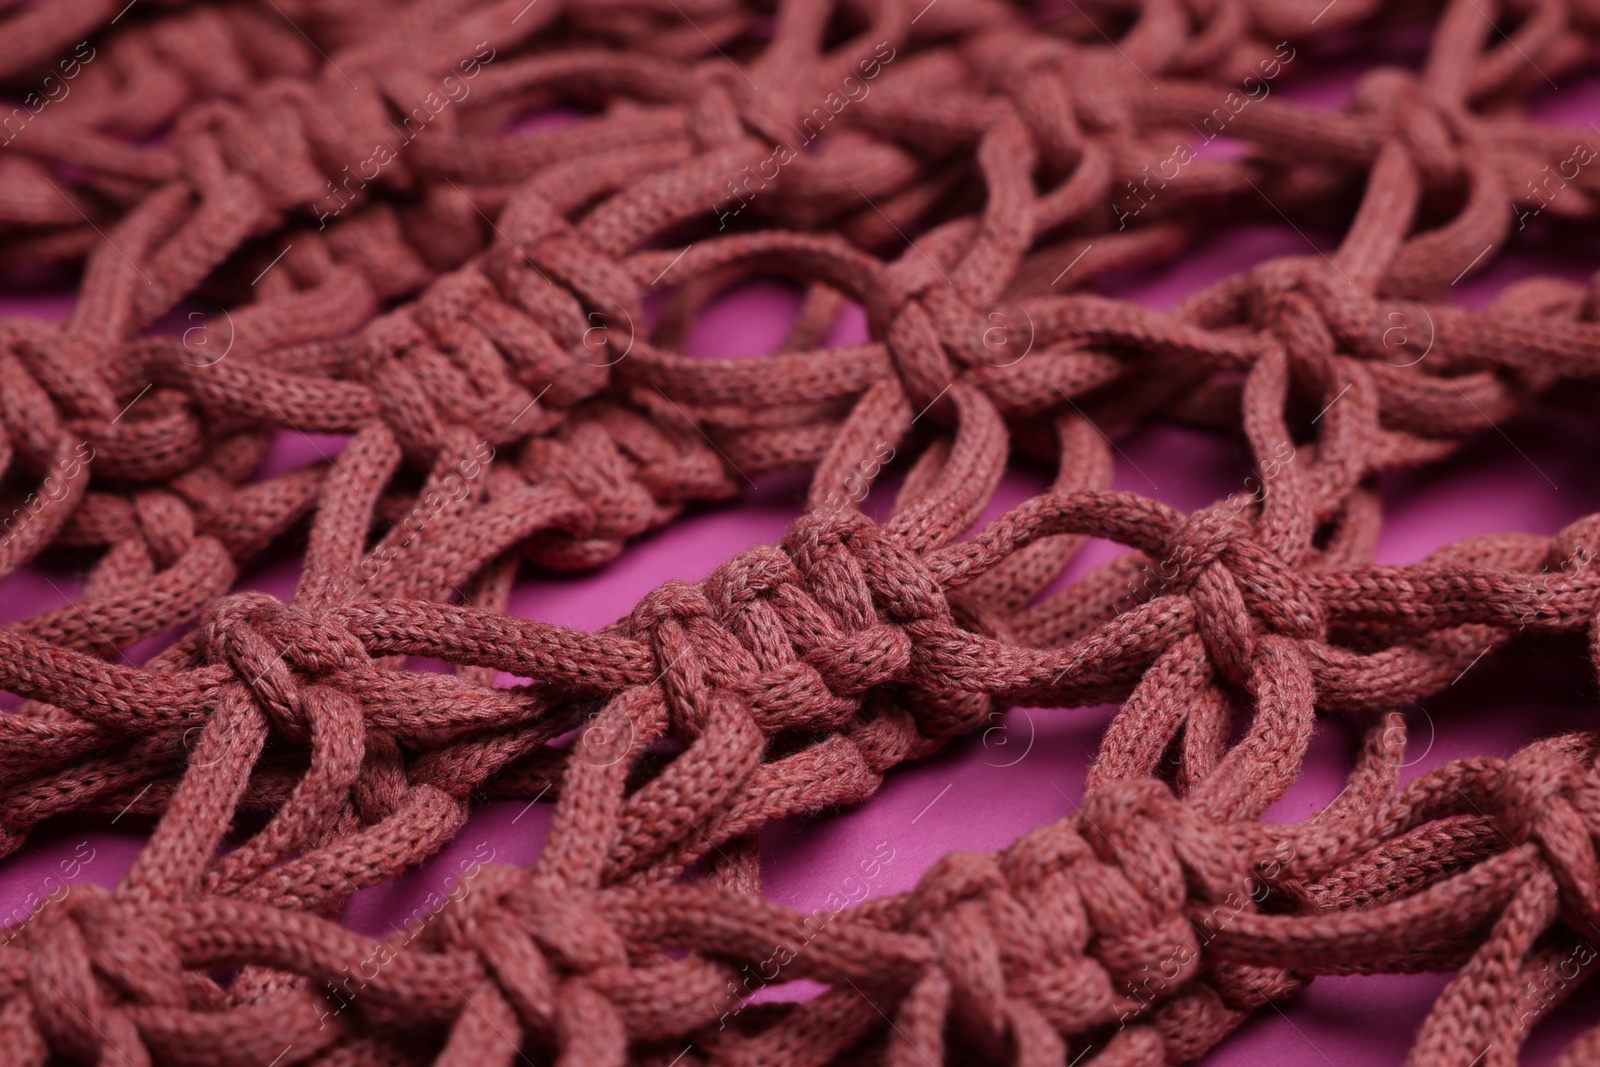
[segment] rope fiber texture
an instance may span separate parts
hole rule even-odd
[[[1411,1064],[1508,1067],[1544,1004],[1526,993],[1600,937],[1600,781],[1594,732],[1537,740],[1511,758],[1458,759],[1402,784],[1406,705],[1440,691],[1488,650],[1592,665],[1600,653],[1600,523],[1468,539],[1408,567],[1374,565],[1382,472],[1440,461],[1473,435],[1537,403],[1594,412],[1600,368],[1600,285],[1526,279],[1475,311],[1450,304],[1453,282],[1490,264],[1533,215],[1588,228],[1600,210],[1595,134],[1528,120],[1529,97],[1594,68],[1600,21],[1595,0],[1127,0],[1021,8],[996,0],[542,0],[497,1],[0,2],[0,76],[13,100],[0,149],[0,270],[78,284],[65,319],[0,321],[0,576],[45,554],[93,562],[78,600],[0,629],[0,686],[24,702],[0,718],[0,849],[61,812],[156,815],[150,841],[115,892],[82,885],[34,915],[0,956],[0,1064],[773,1064],[1154,1064],[1198,1058],[1259,1008],[1326,974],[1455,971],[1415,1041]],[[811,917],[759,898],[759,831],[774,820],[868,801],[888,770],[983,728],[1010,705],[1069,709],[1119,702],[1078,811],[993,854],[949,854],[910,892]],[[518,568],[592,569],[695,504],[733,499],[754,476],[810,469],[808,509],[781,544],[742,551],[701,583],[667,582],[597,634],[506,615]],[[338,925],[346,901],[438,852],[485,796],[553,804],[554,829],[531,867],[488,863],[420,930],[375,941]],[[1243,436],[1256,460],[1245,489],[1193,514],[1111,486],[1113,432],[1159,418]],[[1224,219],[1342,232],[1332,251],[1271,259],[1162,312],[1092,293],[1106,272],[1173,261]],[[712,363],[681,355],[689,325],[708,300],[756,275],[791,278],[806,295],[779,353]],[[1258,821],[1296,777],[1318,714],[1351,722],[1367,738],[1337,800],[1301,824]],[[1418,70],[1377,66],[1334,111],[1293,104],[1275,91],[1344,48],[1396,34],[1427,38]],[[280,431],[349,436],[327,463],[254,480]],[[293,598],[230,592],[241,569],[275,545],[302,557]],[[1048,465],[1050,489],[974,532],[1008,461]],[[741,973],[755,965],[826,987],[812,1000],[735,1007]],[[1046,589],[1091,536],[1133,550],[1054,593]],[[904,486],[881,524],[858,506],[890,455]],[[825,343],[849,304],[866,309],[868,344]],[[1561,1067],[1600,1062],[1598,1028],[1563,1052]],[[122,650],[173,634],[139,667]]]

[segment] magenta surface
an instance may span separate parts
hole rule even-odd
[[[1022,708],[938,757],[890,772],[880,793],[863,807],[832,816],[779,822],[764,831],[763,896],[808,912],[909,889],[947,851],[999,849],[1033,826],[1074,813],[1088,766],[1113,707],[1071,710]],[[1387,524],[1378,548],[1379,562],[1405,563],[1468,534],[1513,529],[1548,535],[1600,506],[1600,423],[1541,414],[1485,428],[1459,455],[1427,472],[1391,478],[1384,484]],[[700,510],[631,546],[617,562],[590,576],[524,580],[513,593],[511,613],[589,630],[611,622],[667,578],[699,579],[743,547],[778,540],[800,510],[804,479],[768,477],[737,504]],[[1267,1063],[1344,1066],[1399,1062],[1448,975],[1321,978],[1292,1003],[1264,1011],[1202,1062],[1214,1067]],[[1473,755],[1507,756],[1533,737],[1594,726],[1594,708],[1552,680],[1515,673],[1489,655],[1440,696],[1406,711],[1414,727],[1408,778],[1448,760]],[[142,844],[151,822],[130,817],[55,819],[38,829],[24,851],[0,862],[0,924],[21,921],[35,901],[79,880],[114,886]],[[523,864],[536,856],[550,824],[550,805],[495,802],[476,810],[452,847],[417,870],[356,895],[344,920],[358,931],[383,934],[449,883],[468,858]],[[1156,425],[1116,437],[1116,487],[1156,497],[1189,511],[1235,491],[1252,471],[1241,441]],[[1319,237],[1284,224],[1236,228],[1209,238],[1187,258],[1154,274],[1108,281],[1101,290],[1161,308],[1213,280],[1279,254],[1304,254]],[[726,297],[703,316],[689,344],[690,355],[719,359],[756,357],[775,348],[799,301],[783,284],[758,282]],[[1456,303],[1481,306],[1508,282],[1539,273],[1585,280],[1598,261],[1595,235],[1560,234],[1536,220],[1488,268],[1455,286]],[[1338,720],[1322,721],[1302,777],[1267,818],[1300,820],[1322,806],[1341,789],[1355,745],[1354,733]],[[80,591],[83,575],[29,568],[0,584],[0,625],[66,603]],[[1538,1024],[1522,1062],[1542,1065],[1597,1012],[1592,987]],[[1549,92],[1539,115],[1580,129],[1600,114],[1600,82],[1592,80]],[[317,462],[343,446],[341,439],[284,433],[263,475]],[[1359,68],[1351,64],[1281,90],[1302,100],[1341,101]],[[988,519],[1044,488],[1044,471],[1015,470],[1006,476]],[[56,319],[70,307],[70,296],[39,294],[23,299],[0,297],[0,316],[27,314]],[[296,575],[291,563],[278,563],[251,572],[240,584],[288,597]],[[1068,581],[1124,549],[1092,541],[1072,564]],[[763,989],[762,999],[809,996],[805,982]],[[839,326],[837,342],[861,340],[865,323],[855,314]],[[880,513],[892,483],[867,500],[868,513]],[[147,642],[127,654],[134,663],[152,651]],[[1412,352],[1426,350],[1423,328]]]

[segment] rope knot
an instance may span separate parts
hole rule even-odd
[[[1600,924],[1600,860],[1597,856],[1596,837],[1600,832],[1594,813],[1600,809],[1600,779],[1596,776],[1593,734],[1572,734],[1535,741],[1501,766],[1500,811],[1509,825],[1503,829],[1512,842],[1534,841],[1560,890],[1563,903],[1582,917],[1577,925]]]
[[[460,907],[440,916],[440,937],[446,946],[463,948],[478,955],[490,977],[524,1024],[543,1041],[552,1038],[581,1005],[596,999],[589,977],[608,968],[627,971],[628,959],[625,942],[587,895],[575,895],[571,887],[543,881],[523,868],[485,863],[471,877],[471,888],[460,900]]]
[[[1114,981],[1131,988],[1154,973],[1174,988],[1197,969],[1201,951],[1194,930],[1184,915],[1189,882],[1175,837],[1185,829],[1178,800],[1155,779],[1124,779],[1107,782],[1092,789],[1084,796],[1081,833],[1099,862],[1078,865],[1087,880],[1082,896],[1096,935],[1094,954]]]
[[[1319,640],[1326,635],[1326,613],[1305,578],[1253,539],[1248,523],[1221,506],[1194,513],[1171,534],[1157,572],[1173,592],[1188,593],[1196,608],[1197,629],[1213,661],[1228,678],[1242,685],[1249,683],[1259,632],[1306,640]]]
[[[1389,67],[1370,71],[1357,84],[1354,99],[1355,110],[1375,115],[1403,139],[1412,157],[1428,184],[1436,187],[1447,184],[1463,172],[1461,151],[1447,108],[1413,72]]]
[[[189,1003],[182,981],[182,965],[159,919],[118,902],[107,889],[91,883],[78,883],[59,902],[47,903],[23,932],[23,941],[29,952],[25,979],[38,1029],[49,1048],[83,1062],[111,1062],[112,1058],[148,1057],[134,1023],[118,1006],[124,1002],[167,1008],[185,1008]]]
[[[949,388],[960,371],[977,362],[1000,362],[995,356],[981,361],[977,353],[982,347],[986,327],[993,325],[976,313],[956,291],[946,274],[933,262],[920,255],[905,255],[884,272],[885,288],[879,313],[886,350],[913,409],[921,413],[934,405]]]
[[[245,592],[220,598],[201,620],[200,631],[202,645],[210,662],[226,665],[252,693],[279,733],[300,744],[309,741],[312,717],[320,713],[318,702],[307,699],[297,674],[313,680],[351,670],[371,669],[370,658],[361,643],[332,615],[318,614],[260,592]]]

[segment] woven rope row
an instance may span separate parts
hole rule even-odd
[[[1492,259],[1530,211],[1584,223],[1600,214],[1600,173],[1585,135],[1523,118],[1529,94],[1593,61],[1600,6],[1575,0],[1464,0],[1387,9],[1373,0],[1167,0],[1067,6],[1051,17],[988,0],[739,3],[732,0],[204,4],[58,0],[0,8],[0,77],[22,97],[0,147],[0,267],[82,272],[74,309],[62,322],[0,321],[1,576],[54,549],[96,560],[77,602],[0,629],[0,686],[26,702],[0,719],[0,828],[6,853],[57,813],[128,810],[160,817],[152,838],[115,892],[83,888],[31,918],[0,958],[0,1063],[322,1064],[1015,1063],[1157,1064],[1197,1058],[1260,1007],[1325,974],[1456,970],[1414,1043],[1413,1063],[1514,1065],[1530,1014],[1524,989],[1600,935],[1600,737],[1586,732],[1439,767],[1401,786],[1407,704],[1441,690],[1489,648],[1514,645],[1591,664],[1600,656],[1600,523],[1464,540],[1409,568],[1374,565],[1381,472],[1438,461],[1491,421],[1555,399],[1590,411],[1600,366],[1600,283],[1518,282],[1480,312],[1448,304],[1451,282]],[[1120,701],[1077,812],[992,855],[950,854],[909,893],[811,917],[760,899],[758,831],[773,820],[868,801],[889,770],[983,727],[1012,704],[1069,709]],[[593,635],[504,614],[519,568],[590,569],[694,503],[735,498],[749,477],[812,469],[807,511],[780,545],[745,550],[700,583],[669,582]],[[421,928],[374,941],[337,925],[348,898],[436,854],[483,795],[553,802],[555,826],[534,865],[475,867],[469,890]],[[1217,216],[1330,219],[1345,232],[1335,252],[1273,259],[1161,313],[1087,292],[1098,275],[1177,258]],[[1109,431],[1161,417],[1244,435],[1259,485],[1192,514],[1111,487]],[[712,364],[679,355],[699,308],[756,275],[788,276],[806,293],[778,355]],[[1261,88],[1339,37],[1426,24],[1432,29],[1421,71],[1373,70],[1336,112],[1289,104]],[[1340,797],[1303,824],[1257,821],[1296,778],[1318,713],[1352,720],[1367,738]],[[261,481],[251,477],[280,430],[350,435],[336,459]],[[278,543],[304,544],[294,598],[230,592],[243,567]],[[1051,488],[974,533],[1010,458],[1053,465]],[[735,1007],[741,973],[769,966],[827,987],[814,1000]],[[913,458],[888,519],[871,522],[857,506],[888,453]],[[1043,595],[1087,536],[1134,550],[1059,591]],[[866,309],[869,344],[826,345],[848,303]],[[1242,154],[1174,154],[1173,144],[1225,129]],[[120,650],[195,623],[140,667]],[[1599,1028],[1565,1050],[1562,1067],[1600,1059]],[[565,125],[506,134],[519,117],[556,108]],[[447,661],[450,674],[405,669],[408,655]]]

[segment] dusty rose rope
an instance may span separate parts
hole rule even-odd
[[[55,813],[123,809],[161,816],[151,841],[115,892],[81,889],[29,920],[0,959],[0,1059],[10,1063],[514,1063],[523,1051],[581,1065],[694,1063],[1159,1063],[1191,1059],[1320,973],[1456,970],[1412,1050],[1415,1064],[1513,1064],[1536,1005],[1524,990],[1600,935],[1597,735],[1542,739],[1512,758],[1457,760],[1400,787],[1406,704],[1444,687],[1489,646],[1596,657],[1600,595],[1593,516],[1554,537],[1476,537],[1406,568],[1373,565],[1380,472],[1439,460],[1474,432],[1545,397],[1578,397],[1600,373],[1600,290],[1542,278],[1513,285],[1485,312],[1450,307],[1448,289],[1536,214],[1592,223],[1600,190],[1587,135],[1520,118],[1527,93],[1590,62],[1600,27],[1593,3],[1457,0],[1436,10],[1422,71],[1374,70],[1335,113],[1284,103],[1276,79],[1315,66],[1325,34],[1386,32],[1401,18],[1372,1],[1148,0],[1120,13],[1085,3],[1052,19],[994,2],[628,2],[139,5],[61,0],[0,18],[0,76],[24,103],[0,146],[0,265],[83,272],[72,315],[0,323],[1,576],[55,547],[97,560],[78,602],[0,630],[0,685],[27,702],[0,721],[0,823],[7,852]],[[1076,816],[1034,830],[997,855],[948,855],[908,894],[811,917],[759,899],[758,830],[774,819],[868,800],[888,770],[982,727],[1009,704],[1069,708],[1120,701]],[[814,468],[807,511],[782,544],[741,552],[700,584],[669,582],[596,635],[505,615],[518,567],[592,568],[696,502],[734,498],[751,477]],[[475,868],[467,891],[419,927],[377,942],[336,925],[346,899],[437,852],[479,795],[549,799],[556,823],[536,864]],[[1215,219],[1281,216],[1345,224],[1337,251],[1270,260],[1163,313],[1090,294],[1095,276],[1176,257]],[[1107,430],[1161,417],[1244,433],[1257,467],[1244,491],[1190,515],[1111,486]],[[677,354],[700,306],[757,273],[793,277],[807,297],[780,355],[715,364]],[[1340,798],[1305,824],[1257,822],[1296,777],[1317,712],[1350,716],[1367,738]],[[280,429],[351,435],[335,461],[258,482],[250,477]],[[292,601],[230,592],[241,566],[303,532],[302,578]],[[974,533],[1012,451],[1055,466],[1051,489]],[[740,1006],[749,967],[829,986],[806,1003]],[[1134,552],[1041,599],[1085,536],[1118,540]],[[906,473],[892,516],[877,525],[856,507],[891,455]],[[866,308],[872,341],[845,349],[824,344],[848,300]],[[195,626],[140,668],[118,650],[192,621]],[[558,106],[577,114],[562,128],[505,134],[516,117]],[[1181,150],[1223,132],[1249,149],[1233,160]],[[199,333],[146,327],[199,305]],[[1563,1067],[1595,1058],[1597,1029],[1564,1052]],[[408,654],[448,660],[451,675],[403,670]]]

